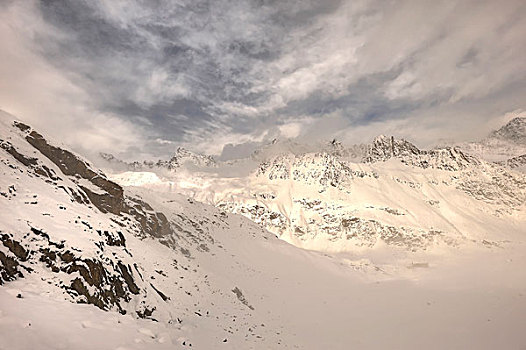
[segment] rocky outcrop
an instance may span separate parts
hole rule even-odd
[[[84,179],[91,185],[89,187],[78,181],[78,186],[87,196],[90,202],[104,213],[110,213],[118,215],[124,213],[132,215],[139,223],[144,233],[155,237],[159,237],[170,233],[171,229],[166,217],[161,213],[155,213],[151,207],[146,203],[138,199],[132,198],[126,199],[124,195],[124,191],[122,187],[106,178],[106,176],[99,171],[92,170],[91,165],[74,154],[68,151],[52,145],[40,134],[21,122],[15,122],[14,125],[26,134],[25,139],[29,143],[57,166],[63,174],[71,177],[74,181]],[[82,193],[79,193],[73,189],[70,189],[72,195],[78,202],[83,203]],[[38,162],[34,159],[30,161],[30,165],[36,165]],[[22,154],[17,157],[22,158]]]
[[[14,280],[18,278],[24,277],[19,262],[24,262],[28,260],[29,253],[20,243],[13,239],[8,235],[0,232],[0,240],[4,246],[8,249],[9,253],[0,252],[0,285],[6,282]],[[26,268],[26,271],[31,271],[31,268]]]
[[[319,185],[324,189],[330,186],[338,188],[343,188],[345,184],[353,177],[353,172],[344,160],[343,162],[337,157],[327,153],[316,153],[314,154],[278,156],[260,164],[256,172],[257,177],[265,176],[270,180],[285,180],[289,179],[307,184],[315,184]]]
[[[407,165],[423,168],[429,168],[452,171],[456,171],[468,168],[471,165],[480,163],[477,159],[462,152],[459,148],[449,147],[431,150],[421,150],[405,139],[397,140],[393,137],[388,137],[381,135],[374,140],[363,160],[367,163],[381,162],[386,161],[392,158],[397,158],[403,163]]]
[[[285,180],[290,178],[290,165],[289,167],[288,162],[287,157],[281,156],[275,158],[268,161],[262,162],[259,166],[256,172],[257,176],[267,176],[271,180],[280,179]]]
[[[48,178],[52,180],[58,180],[60,179],[53,170],[44,165],[39,163],[37,158],[31,157],[26,156],[18,152],[14,146],[9,142],[4,140],[0,140],[0,147],[6,151],[18,161],[27,167],[31,168],[37,174]]]
[[[413,144],[403,139],[401,140],[396,140],[393,136],[389,137],[382,135],[375,138],[371,146],[370,146],[364,159],[365,162],[385,161],[391,158],[397,157],[399,158],[417,156],[421,154],[421,151]]]
[[[3,157],[2,164],[14,174],[12,181],[16,182],[0,193],[7,206],[10,201],[38,207],[41,192],[47,200],[43,213],[37,212],[50,218],[43,223],[49,224],[47,231],[32,222],[35,216],[22,217],[29,227],[26,233],[0,232],[0,284],[25,277],[27,273],[38,272],[40,276],[48,276],[48,282],[65,291],[75,302],[92,304],[103,310],[115,310],[121,313],[132,312],[141,317],[151,317],[155,306],[147,305],[146,296],[154,290],[143,280],[138,268],[126,246],[127,242],[124,232],[142,237],[151,237],[169,240],[173,246],[172,229],[165,215],[157,212],[148,204],[140,199],[125,195],[123,188],[110,180],[101,172],[93,169],[89,163],[71,152],[51,144],[40,134],[24,124],[15,121],[11,135],[5,135],[11,142],[0,140],[1,152],[8,157]],[[74,233],[68,241],[53,239],[55,227],[64,236],[65,227],[71,227]],[[77,213],[86,213],[85,217],[66,215],[69,205],[62,200],[69,197]],[[58,202],[61,213],[49,214],[49,200]],[[24,184],[32,184],[31,201],[20,202],[30,191]],[[135,297],[137,302],[136,307],[130,303]],[[108,221],[101,227],[100,219]],[[75,242],[79,243],[82,249],[78,249]]]
[[[321,236],[331,242],[348,242],[357,247],[372,247],[381,242],[388,245],[397,246],[414,251],[427,249],[431,244],[438,244],[457,245],[456,240],[448,236],[439,230],[431,229],[427,230],[408,226],[398,227],[384,224],[377,220],[360,218],[344,212],[338,212],[336,207],[328,208],[327,203],[319,200],[311,201],[303,199],[294,201],[302,208],[304,213],[317,213],[318,220],[299,220],[295,217],[289,218],[278,211],[271,210],[261,205],[249,205],[232,202],[220,203],[219,208],[244,215],[279,236],[288,234],[295,242],[307,242]],[[403,215],[399,211],[389,208],[378,208],[394,215]]]
[[[462,176],[455,179],[456,186],[476,199],[490,203],[505,206],[507,211],[519,210],[526,202],[526,178],[516,173],[508,171],[504,168],[487,162],[485,167],[481,169],[476,168],[467,170]]]
[[[124,209],[126,213],[132,215],[139,224],[143,233],[148,236],[151,236],[157,238],[162,238],[168,236],[172,233],[172,229],[165,215],[159,212],[155,212],[149,204],[137,198],[128,197]]]
[[[55,164],[61,170],[64,175],[72,176],[78,179],[85,179],[102,191],[95,191],[91,188],[81,185],[78,186],[86,193],[90,200],[97,208],[103,212],[109,212],[114,214],[118,214],[124,211],[123,200],[123,190],[120,186],[109,180],[101,172],[95,172],[89,164],[70,152],[49,144],[43,136],[34,130],[29,129],[25,126],[21,128],[21,122],[14,125],[27,131],[26,141],[29,143]]]
[[[504,161],[501,161],[497,162],[497,164],[508,167],[512,169],[514,169],[522,167],[526,167],[526,153],[522,155],[510,158]]]
[[[63,289],[78,302],[92,304],[103,310],[117,309],[121,313],[126,313],[124,304],[131,300],[130,295],[138,295],[141,291],[136,282],[134,275],[130,266],[125,264],[117,258],[85,258],[80,253],[68,248],[61,242],[53,242],[47,233],[37,228],[32,228],[27,235],[31,239],[27,241],[18,241],[11,235],[7,233],[0,233],[0,239],[4,246],[8,248],[7,254],[0,251],[1,273],[0,283],[24,277],[21,270],[32,272],[31,266],[36,261],[43,263],[45,268],[54,273],[64,273],[72,276],[69,284],[59,283],[57,286]],[[104,256],[104,245],[101,240],[97,245],[99,252],[98,256]],[[114,235],[106,231],[104,235],[100,233],[102,240],[112,236],[112,242],[116,242]],[[125,248],[123,234],[117,234],[119,243]]]

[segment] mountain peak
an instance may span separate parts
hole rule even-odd
[[[490,137],[501,139],[521,144],[526,144],[526,117],[516,117],[499,129],[491,133]]]
[[[174,156],[189,156],[193,154],[195,154],[194,153],[187,149],[179,146],[176,150],[174,154]]]
[[[390,138],[393,138],[393,136],[389,137],[383,134],[379,134],[381,135],[376,136],[373,141],[373,143],[380,142]]]
[[[367,162],[384,161],[390,158],[395,157],[413,155],[417,155],[422,152],[414,145],[408,141],[404,139],[397,140],[392,136],[379,135],[374,139],[372,144],[370,145],[364,160]]]
[[[213,157],[206,155],[193,152],[183,147],[178,147],[175,153],[169,162],[173,162],[179,166],[188,161],[198,166],[212,166],[216,163]]]

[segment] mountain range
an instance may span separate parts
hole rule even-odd
[[[306,146],[291,140],[275,140],[245,159],[221,161],[180,148],[168,161],[126,163],[107,153],[93,163],[3,112],[0,125],[0,240],[0,344],[10,349],[39,348],[111,349],[234,348],[370,349],[387,348],[475,348],[480,349],[521,348],[526,342],[521,326],[526,322],[525,275],[526,179],[523,170],[526,147],[525,118],[516,118],[481,141],[423,150],[409,141],[381,135],[367,145],[344,146],[336,140]]]
[[[248,158],[234,162],[211,162],[212,166],[194,162],[202,168],[191,170],[180,168],[167,172],[152,172],[153,168],[136,171],[111,174],[112,179],[127,185],[146,187],[160,191],[181,193],[229,212],[243,215],[258,223],[281,238],[299,247],[323,251],[352,251],[358,246],[374,246],[379,243],[402,245],[410,249],[421,249],[433,244],[452,245],[476,241],[487,241],[486,236],[498,240],[504,238],[494,234],[494,227],[501,227],[500,231],[518,231],[524,223],[523,209],[526,199],[526,182],[519,163],[526,153],[524,125],[526,118],[516,118],[480,142],[423,150],[406,140],[393,137],[379,136],[369,145],[356,145],[347,148],[335,140],[319,145],[316,152],[293,141],[274,141]],[[483,159],[469,153],[477,144],[480,149],[488,144],[495,144],[496,140],[506,147],[513,145],[524,153],[506,161],[495,162]],[[251,170],[239,174],[224,176],[225,171],[240,164]],[[479,224],[474,221],[475,216],[486,218]],[[205,157],[194,155],[191,161]],[[494,152],[503,152],[494,146]]]

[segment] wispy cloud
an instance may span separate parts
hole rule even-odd
[[[336,136],[349,142],[360,142],[380,132],[409,136],[421,143],[430,143],[440,138],[464,138],[482,135],[491,118],[524,107],[526,92],[526,6],[521,0],[493,1],[381,1],[377,0],[283,1],[262,0],[134,1],[4,1],[0,6],[0,36],[3,47],[0,53],[0,108],[19,115],[80,150],[114,152],[130,158],[158,156],[172,152],[177,145],[185,145],[201,151],[220,153],[223,145],[254,145],[273,137],[327,138]]]

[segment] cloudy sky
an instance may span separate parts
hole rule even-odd
[[[497,123],[526,107],[526,3],[522,0],[397,1],[373,0],[155,0],[133,1],[107,0],[1,0],[0,8],[0,108],[28,122],[78,151],[85,153],[107,151],[128,159],[168,156],[179,144],[201,152],[221,155],[224,145],[236,154],[276,137],[296,137],[303,140],[321,140],[335,137],[347,143],[364,142],[381,133],[403,136],[423,146],[445,139],[461,140],[480,137]]]

